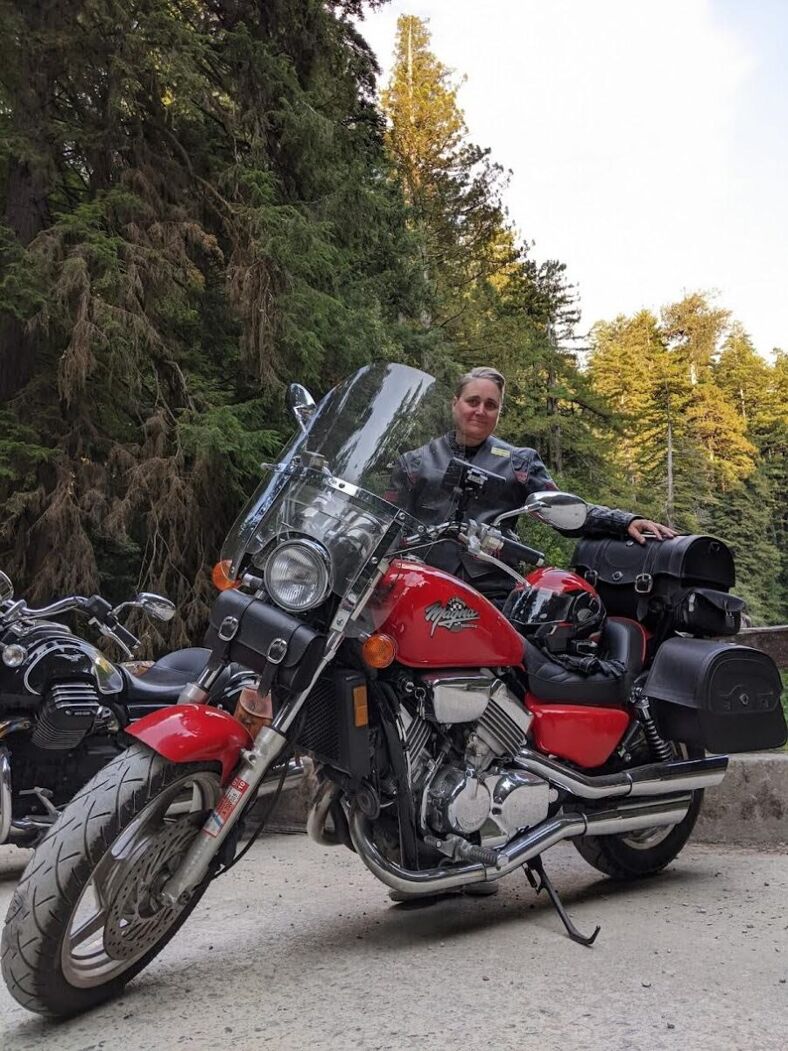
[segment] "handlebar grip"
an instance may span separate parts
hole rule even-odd
[[[121,642],[131,650],[134,650],[140,641],[133,633],[118,623],[116,619],[112,618],[108,618],[106,622],[108,628]]]
[[[544,553],[512,539],[504,538],[500,557],[509,562],[524,561],[537,566],[543,565],[545,556]]]

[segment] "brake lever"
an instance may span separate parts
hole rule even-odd
[[[525,579],[520,573],[485,549],[484,545],[491,540],[496,544],[496,551],[503,547],[504,539],[493,527],[478,526],[474,521],[466,533],[460,532],[457,536],[457,541],[466,547],[471,555],[481,561],[494,566],[511,577],[519,583],[524,583]],[[490,536],[493,532],[499,535]]]
[[[134,659],[134,651],[141,641],[125,628],[117,624],[112,627],[99,621],[95,618],[91,618],[89,622],[96,627],[100,634],[110,639],[117,644],[129,659]],[[121,634],[126,636],[127,641],[121,638]]]

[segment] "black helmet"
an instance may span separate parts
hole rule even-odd
[[[542,648],[554,653],[576,653],[578,641],[589,639],[601,631],[606,615],[603,605],[596,591],[586,580],[571,572],[553,568],[537,569],[510,594],[503,612],[520,633]]]

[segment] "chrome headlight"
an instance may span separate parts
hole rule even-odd
[[[329,592],[331,582],[330,563],[328,554],[320,545],[310,540],[303,539],[284,542],[276,548],[267,560],[264,573],[266,587],[273,601],[286,610],[297,612],[302,612],[320,604]]]

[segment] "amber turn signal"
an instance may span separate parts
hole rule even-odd
[[[229,576],[231,564],[230,560],[222,560],[214,565],[211,575],[213,585],[220,591],[236,588],[240,585],[240,581],[232,578]]]
[[[394,660],[396,656],[396,643],[390,636],[380,633],[376,633],[369,636],[362,644],[362,656],[367,665],[373,668],[380,669],[388,667]]]

